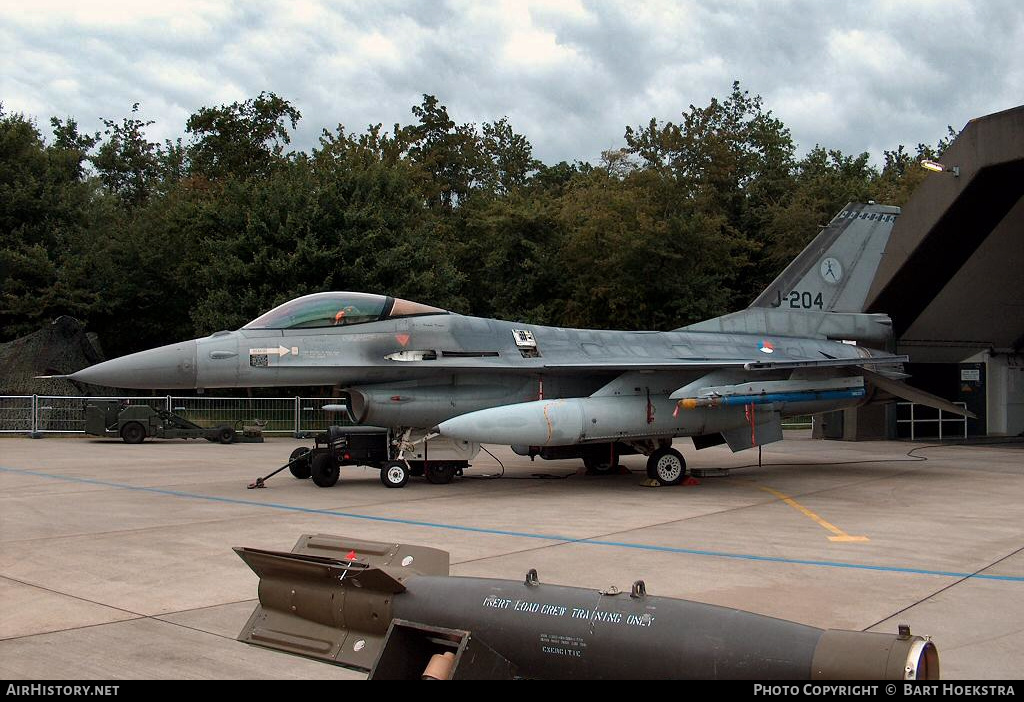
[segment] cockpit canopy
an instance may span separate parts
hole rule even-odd
[[[388,296],[351,292],[323,292],[300,297],[280,305],[247,324],[243,329],[286,329],[319,328],[358,324],[392,318],[434,314],[448,314],[445,310]]]

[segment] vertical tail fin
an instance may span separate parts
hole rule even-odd
[[[849,203],[755,300],[749,308],[779,308],[789,310],[807,310],[831,312],[861,312],[900,209],[893,206]]]

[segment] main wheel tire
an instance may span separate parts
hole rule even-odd
[[[679,452],[669,447],[663,447],[651,454],[647,463],[647,471],[648,477],[658,481],[662,485],[669,486],[679,484],[685,478],[686,468],[685,460]]]
[[[410,471],[408,464],[404,461],[400,460],[387,461],[381,468],[380,473],[381,482],[388,488],[400,488],[405,486],[409,479]]]
[[[311,476],[314,483],[320,487],[332,487],[337,483],[340,473],[340,467],[334,456],[329,452],[322,452],[313,457],[311,463]]]
[[[229,444],[233,442],[236,434],[235,429],[229,426],[221,426],[217,431],[216,438],[222,444]]]
[[[132,444],[141,444],[146,437],[146,430],[139,422],[129,422],[122,427],[121,432],[122,439],[125,443]]]
[[[311,474],[311,463],[308,455],[304,460],[296,461],[294,460],[310,453],[309,447],[298,447],[290,455],[289,460],[290,464],[289,469],[293,476],[298,479],[308,479]]]
[[[613,447],[600,446],[586,452],[583,457],[584,465],[588,474],[601,475],[607,475],[612,473],[618,468],[619,462],[618,451]]]
[[[438,463],[434,464],[429,464],[425,469],[425,474],[428,481],[433,484],[447,484],[451,482],[455,476],[456,470],[454,465],[443,463]]]

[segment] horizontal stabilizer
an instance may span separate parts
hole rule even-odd
[[[874,372],[863,369],[861,372],[866,380],[878,388],[893,395],[909,401],[975,420],[976,415],[966,409],[937,396],[909,385],[899,380],[895,380]]]

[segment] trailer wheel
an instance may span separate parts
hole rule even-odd
[[[235,429],[229,426],[223,426],[218,429],[216,437],[219,442],[223,444],[229,444],[233,442],[235,437]]]
[[[303,460],[295,461],[298,457],[305,456],[310,453],[309,447],[298,447],[290,454],[289,461],[290,464],[289,469],[293,476],[298,479],[308,479],[311,474],[311,463],[308,456]]]
[[[648,477],[658,481],[661,485],[668,486],[679,484],[685,478],[686,467],[685,458],[677,451],[669,447],[662,447],[651,454],[647,462],[647,471]]]
[[[132,444],[137,444],[142,443],[146,436],[146,430],[139,422],[129,422],[122,427],[121,432],[122,439],[125,443]]]
[[[425,470],[425,474],[428,481],[433,484],[448,484],[453,480],[456,470],[455,466],[447,463],[428,464]]]
[[[314,483],[320,487],[331,487],[337,483],[340,473],[340,467],[334,456],[328,451],[316,454],[311,461],[311,476]]]
[[[386,462],[381,468],[380,473],[381,482],[388,488],[400,488],[405,486],[408,481],[410,474],[410,470],[407,463],[401,460],[394,460]]]

